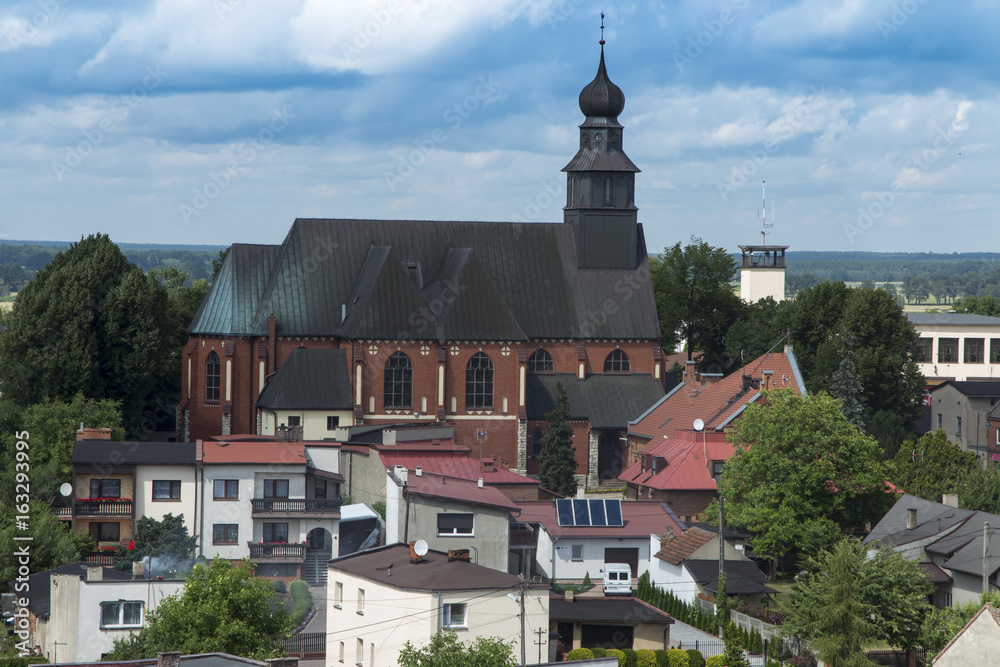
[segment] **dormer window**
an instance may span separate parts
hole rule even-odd
[[[721,484],[721,479],[724,465],[725,461],[712,461],[712,471],[713,477],[717,485]]]

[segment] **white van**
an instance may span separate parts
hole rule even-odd
[[[630,565],[626,563],[606,563],[603,572],[603,587],[604,595],[624,595],[628,596],[632,595],[632,573]]]

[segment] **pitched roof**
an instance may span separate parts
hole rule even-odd
[[[916,326],[945,325],[974,326],[1000,326],[1000,318],[966,313],[904,313],[910,322]]]
[[[428,473],[418,476],[414,473],[408,473],[406,486],[407,494],[440,500],[481,506],[504,511],[517,511],[517,506],[506,496],[494,487],[484,485],[480,487],[477,480],[469,480]]]
[[[949,380],[936,385],[931,389],[931,393],[938,391],[947,386],[952,387],[957,390],[960,394],[971,397],[1000,397],[1000,381],[961,381]]]
[[[50,612],[51,576],[55,574],[62,574],[77,575],[82,578],[86,575],[88,567],[96,567],[85,562],[79,561],[29,575],[27,583],[29,606],[33,613],[40,617],[48,618]],[[104,580],[114,580],[127,581],[133,578],[131,573],[119,571],[113,568],[104,567],[102,576]],[[15,581],[9,582],[11,590],[15,590]]]
[[[630,303],[595,329],[601,339],[659,340],[659,329],[640,227],[640,261],[635,269],[579,269],[573,225],[558,223],[400,221],[297,219],[280,247],[235,245],[188,331],[193,334],[266,336],[268,316],[274,314],[279,336],[336,336],[349,339],[506,340],[576,338],[592,312],[602,312],[607,301],[621,302],[616,286],[631,285]]]
[[[931,664],[934,664],[957,643],[966,643],[965,634],[968,629],[977,622],[980,617],[985,614],[994,625],[1000,626],[1000,610],[986,602],[933,659]],[[993,657],[993,642],[988,640],[996,638],[988,636],[984,642],[981,637],[977,637],[969,642],[976,642],[979,646],[978,652],[975,646],[970,646],[967,651],[963,651],[959,657],[964,659],[981,657],[984,661]]]
[[[726,578],[726,593],[732,595],[778,593],[775,589],[766,586],[767,577],[757,566],[754,561],[730,560],[724,560],[724,570]],[[704,588],[714,593],[718,592],[719,567],[718,560],[700,560],[688,559],[683,561],[683,565],[697,582]]]
[[[174,443],[96,440],[81,440],[74,443],[72,462],[78,471],[99,467],[107,472],[109,466],[114,467],[140,465],[194,465],[196,460],[196,444],[188,442]]]
[[[678,536],[661,540],[661,547],[654,557],[674,565],[678,565],[699,548],[717,536],[699,528],[691,527]]]
[[[522,523],[540,523],[551,536],[582,538],[604,538],[647,537],[662,534],[666,526],[670,526],[675,534],[679,534],[686,528],[665,504],[657,501],[622,501],[621,506],[624,525],[620,527],[608,526],[560,526],[557,518],[555,501],[550,500],[539,501],[518,501],[522,513],[515,519]]]
[[[307,462],[304,442],[224,442],[205,441],[203,459],[205,464],[273,464],[306,466]]]
[[[643,450],[639,460],[619,475],[619,479],[625,482],[659,490],[716,490],[717,486],[711,468],[712,461],[728,461],[733,455],[733,447],[725,439],[725,433],[710,431],[676,430],[673,438],[664,439],[660,442],[652,441]],[[653,470],[652,465],[643,470],[642,456],[663,457],[666,465]]]
[[[667,613],[635,597],[575,597],[571,603],[564,596],[552,595],[549,601],[549,621],[621,624],[646,624],[669,625],[676,621]]]
[[[787,346],[783,353],[767,353],[733,373],[715,382],[701,383],[692,379],[679,385],[645,413],[629,425],[629,435],[652,438],[673,437],[677,429],[690,429],[696,419],[702,419],[705,430],[722,430],[759,396],[763,380],[769,376],[774,386],[791,388],[797,395],[806,393],[805,384],[791,348]]]
[[[555,407],[558,394],[556,385],[561,383],[566,391],[572,419],[589,419],[591,428],[598,429],[623,429],[630,422],[664,396],[662,385],[649,374],[590,374],[580,381],[575,374],[555,373],[550,374],[529,374],[526,381],[526,413],[529,420],[540,420]]]
[[[408,545],[394,544],[371,549],[334,559],[329,562],[330,568],[345,572],[400,589],[432,592],[443,591],[488,590],[516,590],[519,583],[518,577],[476,564],[457,560],[449,562],[448,554],[440,551],[429,550],[420,563],[410,563]],[[548,588],[546,583],[528,582],[528,588]]]
[[[349,410],[353,408],[353,404],[346,349],[315,349],[297,348],[290,353],[288,358],[262,392],[257,402],[258,407],[276,410],[298,409],[303,410]]]
[[[461,456],[457,456],[451,451],[441,457],[426,453],[415,453],[410,450],[398,451],[392,446],[382,446],[377,449],[384,465],[389,469],[397,465],[403,466],[413,473],[416,467],[420,466],[424,474],[434,474],[447,477],[475,481],[482,477],[487,485],[508,484],[520,484],[538,486],[539,480],[515,473],[506,468],[492,465],[484,468],[478,460],[469,457],[467,451]]]

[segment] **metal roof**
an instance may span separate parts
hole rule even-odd
[[[188,330],[193,333],[209,328],[215,333],[221,335],[239,334],[248,330],[275,258],[281,246],[267,245],[233,244],[211,288],[214,298],[203,301]]]
[[[51,575],[60,574],[76,575],[82,578],[86,575],[88,567],[99,567],[79,561],[30,575],[27,582],[28,586],[27,590],[30,609],[39,617],[48,618],[50,611],[50,585]],[[104,567],[102,576],[104,580],[126,581],[134,579],[132,574],[120,571],[113,568]],[[9,581],[11,590],[15,590],[15,581]]]
[[[340,349],[315,349],[297,348],[290,353],[288,358],[262,392],[257,402],[258,407],[273,410],[349,410],[353,408],[353,403],[346,350]]]
[[[724,560],[724,570],[726,578],[726,593],[731,595],[748,594],[766,594],[779,592],[765,585],[767,578],[754,561]],[[712,592],[718,592],[719,567],[718,560],[703,560],[685,559],[683,565],[697,582],[706,589]]]
[[[74,443],[72,463],[78,466],[90,464],[94,466],[111,465],[161,464],[168,465],[194,465],[196,458],[196,444],[190,442],[172,443],[99,440],[81,440]]]
[[[667,613],[634,597],[577,597],[571,602],[560,596],[552,595],[549,602],[549,621],[602,623],[615,624],[650,624],[667,625],[672,624],[676,621]]]
[[[921,326],[938,325],[981,326],[1000,326],[1000,318],[966,313],[904,313],[912,324]]]
[[[535,420],[544,419],[546,414],[555,407],[557,395],[556,385],[562,383],[569,400],[571,419],[589,419],[592,429],[626,429],[629,422],[664,396],[662,385],[649,374],[591,374],[581,381],[573,374],[554,373],[550,374],[528,374],[526,382],[526,411],[528,419]]]

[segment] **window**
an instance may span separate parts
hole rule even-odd
[[[958,360],[958,338],[939,338],[938,363],[956,363]]]
[[[334,592],[334,607],[340,609],[342,608],[343,600],[343,582],[336,582]]]
[[[214,499],[234,500],[238,499],[238,480],[228,480],[216,479],[214,482]]]
[[[713,477],[717,485],[721,483],[721,479],[725,461],[712,461],[712,471]]]
[[[90,498],[121,498],[121,480],[113,479],[92,479],[90,482]]]
[[[288,426],[293,427],[301,425],[301,416],[288,416]]]
[[[365,599],[365,590],[359,588],[357,598],[357,613],[361,615],[365,614],[364,613]]]
[[[470,360],[467,366],[466,389],[466,409],[491,409],[493,405],[493,375],[494,371],[491,359],[485,353],[477,352]]]
[[[180,500],[181,484],[180,480],[153,480],[153,500]]]
[[[327,431],[333,431],[339,427],[339,416],[327,416]]]
[[[413,371],[411,362],[408,356],[400,351],[392,354],[386,363],[384,371],[384,408],[389,409],[410,409],[412,402],[412,379]]]
[[[288,539],[288,523],[263,523],[263,542],[268,543],[287,543]]]
[[[990,340],[990,355],[989,359],[990,363],[1000,363],[1000,339],[994,338]]]
[[[238,541],[238,524],[213,524],[213,544],[236,544]]]
[[[607,357],[605,361],[604,368],[605,373],[630,373],[630,360],[624,351],[617,349],[611,352]]]
[[[571,546],[571,561],[583,561],[583,544],[575,544]]]
[[[529,358],[527,364],[527,372],[533,373],[554,372],[554,367],[553,360],[550,354],[545,349],[538,349]]]
[[[444,605],[444,610],[442,627],[447,628],[466,628],[466,614],[467,608],[466,603],[453,603]]]
[[[206,361],[205,380],[205,398],[206,402],[219,402],[220,398],[221,374],[221,367],[218,355],[213,350],[208,356]]]
[[[120,524],[116,522],[91,522],[89,525],[92,539],[96,542],[120,542]]]
[[[288,498],[289,490],[289,484],[288,480],[280,479],[264,479],[264,498]]]
[[[474,521],[474,515],[470,513],[469,514],[451,513],[439,513],[437,517],[438,535],[458,535],[469,536],[473,535]]]
[[[606,207],[614,206],[615,188],[614,180],[610,176],[605,178],[604,187],[604,200],[603,205]]]
[[[340,640],[339,645],[339,662],[343,663],[345,660],[345,642]]]
[[[358,637],[357,641],[356,656],[356,665],[359,667],[363,667],[363,652],[364,648],[362,639]]]
[[[916,361],[919,363],[931,363],[933,360],[933,338],[922,337],[918,341],[916,352]]]
[[[956,421],[955,434],[959,438],[962,434],[962,417],[956,417]]]
[[[983,363],[985,358],[984,353],[984,338],[966,338],[964,341],[964,363]]]
[[[536,428],[533,432],[532,437],[531,458],[538,459],[543,447],[543,433],[540,428]]]
[[[101,621],[100,625],[102,629],[113,628],[134,628],[142,626],[142,618],[143,602],[138,601],[101,602]]]
[[[370,658],[369,667],[374,667],[375,661],[375,648],[374,644],[370,642],[369,645],[369,650]]]
[[[936,416],[936,429],[940,430],[941,429],[943,428],[943,416],[941,413],[937,413]]]
[[[314,498],[321,499],[327,498],[327,482],[325,479],[317,478],[314,481]]]

